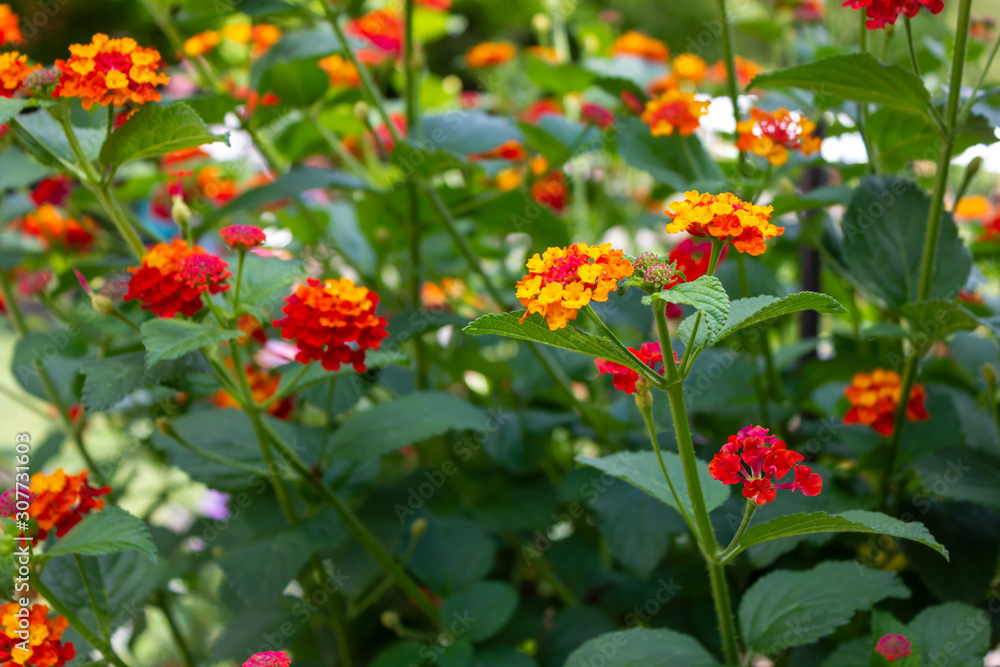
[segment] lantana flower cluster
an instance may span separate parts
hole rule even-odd
[[[214,294],[230,289],[227,281],[231,274],[225,261],[207,253],[199,245],[191,246],[184,240],[177,239],[168,244],[158,244],[144,255],[141,266],[129,269],[132,274],[125,300],[140,300],[143,304],[143,309],[152,311],[160,317],[171,318],[179,312],[191,316],[203,307],[202,295],[206,292]]]
[[[755,107],[750,111],[750,118],[737,123],[738,142],[737,147],[741,150],[748,150],[756,155],[764,157],[773,165],[780,166],[787,162],[789,150],[800,150],[805,156],[816,152],[821,148],[822,139],[813,134],[816,129],[816,124],[798,112],[790,112],[786,109],[780,108],[770,113]]]
[[[87,480],[88,471],[84,470],[76,475],[68,475],[60,468],[50,475],[35,473],[31,479],[30,490],[34,497],[28,509],[29,516],[37,522],[39,533],[39,539],[44,540],[54,528],[57,537],[61,537],[81,521],[84,516],[94,510],[103,509],[104,501],[100,496],[110,493],[110,487],[95,488]]]
[[[672,218],[665,228],[668,233],[686,232],[695,236],[711,236],[731,244],[740,252],[756,256],[764,253],[767,240],[783,234],[785,228],[775,226],[770,220],[773,207],[756,205],[742,200],[729,192],[718,195],[704,194],[694,191],[685,192],[685,199],[670,204],[666,212]]]
[[[543,255],[535,254],[527,263],[528,274],[517,285],[517,296],[526,310],[521,322],[533,313],[542,314],[552,331],[565,327],[570,320],[576,319],[578,310],[593,302],[603,302],[607,300],[609,293],[617,287],[618,280],[633,275],[633,266],[620,250],[613,250],[610,243],[594,246],[578,243],[566,248],[549,247]]]
[[[888,437],[894,430],[894,417],[902,391],[902,382],[899,374],[894,371],[878,368],[869,373],[856,373],[851,383],[845,390],[844,395],[852,406],[843,418],[845,424],[860,424],[871,427],[877,432]],[[925,405],[926,392],[922,384],[914,384],[911,389],[906,408],[906,418],[910,421],[922,421],[930,418]]]
[[[154,49],[141,47],[131,38],[111,39],[106,34],[97,33],[90,44],[77,44],[69,46],[71,57],[67,60],[56,60],[55,65],[63,72],[53,93],[55,97],[72,97],[79,98],[84,109],[90,110],[94,105],[121,107],[128,102],[136,104],[160,101],[161,97],[155,86],[169,84],[169,76],[158,71],[161,64],[161,55]]]
[[[897,19],[901,15],[911,18],[915,17],[921,9],[925,8],[932,14],[939,14],[944,8],[944,0],[844,0],[843,6],[866,11],[866,25],[868,29],[881,29],[889,25],[894,25]]]
[[[786,448],[785,443],[774,436],[768,434],[768,429],[751,424],[729,437],[728,441],[713,458],[708,468],[712,477],[726,484],[743,484],[743,496],[760,506],[773,501],[776,496],[776,489],[800,490],[805,496],[817,496],[822,490],[822,478],[808,467],[799,463],[805,459],[802,455]],[[794,474],[791,482],[775,483],[790,473]]]
[[[74,658],[76,653],[73,645],[62,641],[62,636],[68,625],[67,619],[61,616],[49,617],[49,609],[45,604],[33,603],[28,610],[27,627],[22,627],[21,623],[23,619],[19,614],[21,607],[20,602],[13,601],[0,606],[0,667],[61,667]],[[23,649],[26,644],[28,650]]]
[[[598,370],[598,375],[611,374],[614,387],[630,395],[635,393],[639,388],[638,383],[642,380],[637,372],[631,368],[618,363],[599,358],[594,360]],[[628,348],[638,359],[659,375],[664,375],[662,349],[659,342],[648,342],[642,344],[639,349]],[[674,363],[679,362],[675,351],[674,356]]]

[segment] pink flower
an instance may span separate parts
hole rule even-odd
[[[897,634],[889,634],[880,638],[874,650],[884,657],[890,662],[911,655],[911,643],[905,636]]]
[[[244,662],[242,667],[288,667],[292,664],[289,656],[284,652],[278,651],[276,652],[263,652],[255,654],[249,658],[246,662]]]

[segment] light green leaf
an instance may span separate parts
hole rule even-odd
[[[205,346],[236,338],[243,334],[238,330],[226,330],[185,320],[158,318],[144,322],[141,326],[142,342],[147,351],[146,367],[150,368],[158,362],[174,359]]]
[[[392,401],[377,404],[371,409],[353,414],[338,428],[334,437],[332,448],[335,458],[358,460],[378,456],[453,430],[467,430],[484,429],[495,421],[478,408],[448,393],[432,391],[413,393]]]
[[[216,142],[228,143],[228,136],[213,134],[194,110],[186,103],[176,103],[170,106],[144,105],[120,127],[114,130],[104,143],[100,153],[100,161],[104,164],[119,165],[130,160],[153,158],[171,152]]]
[[[738,614],[742,637],[752,651],[771,655],[780,654],[792,647],[811,643],[834,632],[837,628],[849,622],[857,611],[869,609],[876,603],[886,598],[908,598],[910,593],[895,573],[868,569],[853,561],[826,561],[808,571],[774,571],[757,580],[745,593],[740,603]]]
[[[814,106],[828,106],[836,100],[848,100],[873,103],[885,108],[891,108],[922,116],[929,117],[930,97],[920,78],[908,69],[893,65],[884,65],[868,54],[861,53],[836,56],[794,67],[759,75],[748,85],[748,89],[796,88],[814,93]]]
[[[731,308],[729,298],[721,282],[717,277],[705,275],[689,282],[680,283],[674,287],[643,298],[644,303],[655,301],[691,305],[704,315],[702,325],[707,329],[706,333],[713,336],[726,324],[729,317]]]
[[[634,168],[646,171],[658,182],[665,184],[681,192],[692,189],[717,191],[724,188],[725,176],[714,160],[709,156],[696,136],[685,137],[679,134],[655,137],[651,134],[649,126],[637,117],[619,118],[617,140],[617,151],[625,163]]]
[[[277,62],[262,75],[257,91],[262,95],[269,93],[276,95],[282,105],[297,108],[309,107],[323,98],[330,86],[330,76],[319,67],[317,60],[303,60],[292,62]]]
[[[471,335],[484,335],[491,334],[540,343],[583,354],[604,359],[628,366],[633,366],[632,360],[627,357],[609,340],[600,336],[589,334],[569,324],[564,328],[551,331],[543,317],[536,313],[525,319],[523,323],[518,323],[525,311],[500,314],[488,314],[480,317],[465,327],[462,332]]]
[[[645,452],[621,452],[597,459],[584,456],[577,456],[575,461],[602,471],[614,477],[627,482],[651,495],[675,510],[680,510],[664,478],[654,452]],[[730,495],[729,487],[712,478],[708,470],[708,463],[698,459],[699,479],[705,499],[707,510],[711,511],[722,505]],[[688,489],[679,455],[664,450],[663,459],[673,485],[688,515],[693,516],[694,512],[688,494]]]
[[[0,97],[0,125],[5,124],[17,115],[30,104],[31,100],[22,98],[18,98]]]
[[[482,581],[474,584],[469,588],[451,595],[443,601],[440,611],[441,618],[447,623],[460,619],[466,619],[471,623],[462,638],[473,643],[485,640],[493,636],[503,628],[513,616],[518,606],[519,598],[516,590],[507,583],[496,581]]]
[[[157,558],[157,550],[153,543],[145,522],[116,506],[108,506],[103,509],[94,511],[86,516],[51,548],[46,553],[53,556],[64,554],[97,555],[134,550],[143,553],[154,563]]]
[[[557,65],[551,64],[537,57],[526,57],[525,62],[525,70],[528,76],[534,83],[545,91],[561,95],[584,90],[589,87],[598,79],[598,75],[574,64],[569,63]]]
[[[916,541],[934,549],[948,559],[948,551],[944,546],[937,542],[924,525],[917,521],[905,522],[881,513],[862,510],[853,510],[834,515],[823,512],[799,513],[782,516],[762,524],[755,525],[748,529],[741,540],[739,551],[770,540],[815,533],[838,532],[852,532],[884,535]]]
[[[718,667],[720,663],[693,637],[667,629],[632,628],[604,634],[587,641],[570,655],[564,667],[634,667]]]

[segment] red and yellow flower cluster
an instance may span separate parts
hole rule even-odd
[[[318,280],[310,278],[286,299],[286,304],[283,308],[284,318],[274,321],[273,325],[280,328],[282,337],[295,342],[299,351],[295,359],[303,364],[318,360],[326,370],[338,370],[342,364],[351,364],[357,372],[365,372],[365,352],[370,349],[378,349],[382,341],[387,335],[385,319],[376,315],[376,308],[379,301],[378,295],[365,287],[356,285],[349,278]]]
[[[264,23],[251,26],[247,23],[239,23],[226,26],[219,30],[208,30],[197,34],[186,40],[183,45],[184,52],[187,56],[192,57],[203,55],[211,51],[221,43],[223,39],[240,44],[252,44],[251,52],[254,57],[262,55],[281,38],[282,32],[278,27]]]
[[[671,218],[665,229],[669,233],[686,232],[695,236],[711,236],[732,244],[738,250],[755,256],[765,253],[767,240],[783,234],[784,228],[773,225],[769,220],[774,207],[755,205],[741,200],[733,194],[725,193],[719,195],[703,194],[696,191],[685,192],[685,199],[670,204],[666,212]]]
[[[128,269],[132,274],[124,300],[140,300],[143,304],[143,309],[151,311],[160,317],[171,318],[179,312],[191,316],[203,307],[202,295],[207,291],[212,295],[228,290],[230,286],[226,282],[231,275],[224,260],[207,253],[199,246],[189,246],[186,241],[177,239],[168,244],[162,243],[156,245],[143,257],[141,266]]]
[[[842,6],[866,10],[867,19],[866,24],[868,29],[879,29],[884,28],[888,25],[894,25],[900,14],[912,18],[916,16],[922,7],[929,10],[931,14],[939,14],[944,8],[943,0],[845,0]]]
[[[528,274],[517,285],[517,296],[527,309],[521,319],[522,323],[531,313],[540,313],[553,331],[565,327],[570,320],[576,319],[578,310],[588,305],[591,301],[600,302],[606,301],[610,292],[616,288],[619,279],[631,276],[634,270],[631,263],[620,250],[613,250],[610,243],[595,246],[579,243],[565,248],[549,247],[541,257],[536,253],[527,263]]]
[[[674,87],[670,87],[659,96],[646,102],[641,118],[648,125],[653,136],[670,136],[676,131],[685,136],[690,136],[699,126],[701,117],[707,113],[709,102],[697,100],[693,93],[684,92]]]
[[[48,617],[49,608],[45,604],[35,603],[26,609],[27,617],[21,616],[22,608],[17,602],[10,602],[0,606],[0,667],[61,667],[74,658],[76,653],[72,643],[62,643],[62,636],[68,625],[67,619],[61,616]],[[26,627],[21,626],[22,621],[27,621]]]
[[[656,62],[666,62],[669,56],[669,47],[663,42],[636,31],[627,31],[616,39],[611,49],[613,55],[626,55],[635,56]]]
[[[0,45],[10,43],[19,44],[24,41],[23,35],[20,29],[20,20],[18,15],[12,11],[10,5],[6,4],[0,4]]]
[[[23,233],[35,237],[47,248],[55,245],[79,251],[84,251],[88,249],[94,238],[91,230],[96,229],[96,223],[87,216],[83,216],[80,221],[66,217],[56,208],[50,204],[45,204],[32,213],[25,215],[17,225]]]
[[[224,228],[219,232],[224,241],[231,247],[239,251],[246,251],[252,248],[262,245],[266,240],[266,234],[261,228],[250,225],[233,225]]]
[[[637,389],[637,384],[641,379],[636,371],[626,366],[600,358],[594,360],[598,370],[598,376],[608,373],[613,375],[612,381],[615,388],[629,394],[635,393]],[[665,370],[662,364],[663,360],[661,347],[659,342],[649,342],[641,345],[639,349],[628,348],[643,363],[662,376]],[[674,362],[678,363],[678,357],[674,352]],[[656,365],[660,364],[659,370]]]
[[[27,56],[14,51],[0,54],[0,97],[10,98],[19,90],[27,77],[34,71],[40,68],[36,65],[27,65]]]
[[[40,539],[44,540],[54,527],[57,537],[62,537],[92,510],[103,509],[104,501],[99,496],[108,494],[111,490],[108,486],[98,489],[88,483],[86,469],[77,475],[67,475],[62,468],[50,475],[36,473],[31,477],[30,491],[35,495],[28,509],[29,516],[37,521]]]
[[[466,54],[466,62],[469,67],[476,68],[483,68],[497,66],[508,62],[514,59],[517,53],[516,47],[512,44],[505,42],[484,42],[471,47]]]
[[[360,76],[357,68],[350,60],[345,58],[338,54],[334,54],[320,60],[318,64],[329,75],[331,88],[359,88],[361,83]]]
[[[97,33],[90,44],[76,44],[70,46],[71,57],[68,61],[56,60],[55,64],[62,73],[53,94],[57,97],[71,97],[80,98],[83,108],[89,110],[95,105],[120,107],[129,102],[140,104],[159,101],[161,97],[155,86],[169,83],[169,76],[158,71],[161,61],[160,53],[154,49],[141,47],[131,38],[111,39],[106,35]]]
[[[726,484],[743,483],[743,496],[754,501],[758,506],[773,501],[776,496],[776,489],[800,490],[806,496],[817,496],[822,490],[822,478],[808,467],[798,464],[805,458],[796,452],[787,449],[784,442],[768,434],[768,429],[750,424],[739,431],[737,435],[730,436],[727,442],[710,462],[709,470],[712,477]],[[790,471],[794,474],[793,482],[774,483],[786,476]]]
[[[737,123],[738,149],[750,151],[759,156],[765,157],[772,165],[780,166],[788,162],[788,150],[799,150],[808,156],[821,148],[822,138],[813,135],[817,125],[797,112],[792,113],[781,107],[771,114],[755,107],[751,109],[749,119]]]
[[[877,432],[886,436],[891,435],[894,429],[894,415],[900,400],[902,389],[901,377],[893,370],[875,369],[872,373],[857,373],[853,378],[851,383],[845,390],[844,395],[852,406],[843,419],[844,423],[851,424],[857,423],[872,427]],[[911,390],[906,410],[906,418],[911,421],[922,421],[930,418],[924,404],[926,395],[923,385],[915,384]]]

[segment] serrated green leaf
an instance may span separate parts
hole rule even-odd
[[[194,110],[183,102],[168,106],[144,105],[122,125],[112,132],[101,149],[99,159],[103,164],[118,165],[130,160],[155,158],[166,153],[218,142],[228,143],[228,136],[213,134]]]
[[[142,385],[145,374],[145,355],[142,351],[88,362],[80,368],[85,377],[81,398],[85,409],[98,411],[110,409]]]
[[[981,667],[984,662],[983,657],[990,649],[991,625],[988,612],[961,602],[948,602],[940,605],[924,609],[909,623],[907,637],[913,641],[924,660],[924,666],[945,667]]]
[[[747,89],[796,88],[813,92],[816,106],[827,106],[835,99],[872,103],[929,118],[930,96],[920,78],[908,69],[893,65],[883,65],[866,52],[830,57],[806,64],[759,75],[750,82]]]
[[[440,610],[441,618],[449,622],[455,619],[476,619],[461,637],[470,642],[480,642],[493,636],[503,628],[513,616],[517,608],[519,600],[517,591],[507,583],[496,581],[482,581],[474,584],[469,588],[451,595],[444,600]]]
[[[958,331],[976,329],[981,323],[977,317],[963,306],[953,301],[936,300],[904,304],[900,308],[900,312],[910,321],[914,340],[924,349],[934,342]]]
[[[885,598],[908,598],[910,593],[895,573],[868,569],[854,561],[826,561],[808,571],[774,571],[757,580],[747,591],[740,602],[738,614],[742,637],[752,651],[772,655],[782,653],[789,648],[810,643],[830,634],[849,621],[857,611],[867,609]]]
[[[881,513],[862,510],[853,510],[833,515],[824,512],[800,513],[782,516],[762,524],[755,525],[747,530],[740,542],[739,552],[751,546],[771,540],[814,533],[839,532],[852,532],[885,535],[915,541],[934,549],[948,560],[948,549],[936,541],[924,525],[916,521],[906,522]]]
[[[462,332],[471,335],[498,335],[516,339],[535,342],[595,357],[601,358],[631,367],[634,363],[627,357],[609,340],[600,336],[589,334],[569,324],[564,328],[551,331],[543,317],[537,313],[530,316],[521,323],[520,319],[524,314],[523,310],[518,312],[499,314],[488,314],[480,317],[466,326]]]
[[[226,330],[185,320],[158,318],[144,322],[141,326],[142,342],[147,351],[146,366],[150,368],[158,362],[175,359],[205,346],[236,338],[243,334],[238,330]]]
[[[353,414],[337,429],[333,441],[332,451],[335,458],[356,460],[375,457],[453,430],[473,430],[486,428],[495,421],[481,410],[463,400],[445,392],[428,391],[413,393],[392,401],[377,404],[371,409]]]
[[[667,629],[633,628],[609,633],[590,639],[573,652],[566,661],[565,667],[592,667],[597,664],[603,667],[710,667],[718,667],[719,663],[694,637]]]
[[[731,308],[729,298],[721,282],[717,277],[705,275],[689,282],[680,283],[674,287],[649,296],[643,299],[644,304],[647,300],[690,305],[699,311],[704,316],[701,326],[705,327],[706,333],[713,338],[728,321]]]
[[[678,505],[665,480],[654,452],[621,452],[597,459],[584,456],[575,457],[577,462],[600,470],[614,477],[627,482],[656,498],[668,506],[679,511]],[[708,463],[698,459],[697,464],[700,482],[708,511],[712,511],[722,505],[730,495],[730,488],[712,478],[708,470]],[[689,517],[694,515],[680,457],[672,452],[663,451],[662,456],[674,488]]]
[[[157,551],[153,543],[145,522],[117,506],[108,506],[101,510],[95,511],[85,516],[83,520],[55,543],[46,553],[53,556],[64,554],[97,555],[134,550],[143,553],[154,563],[157,558]]]

